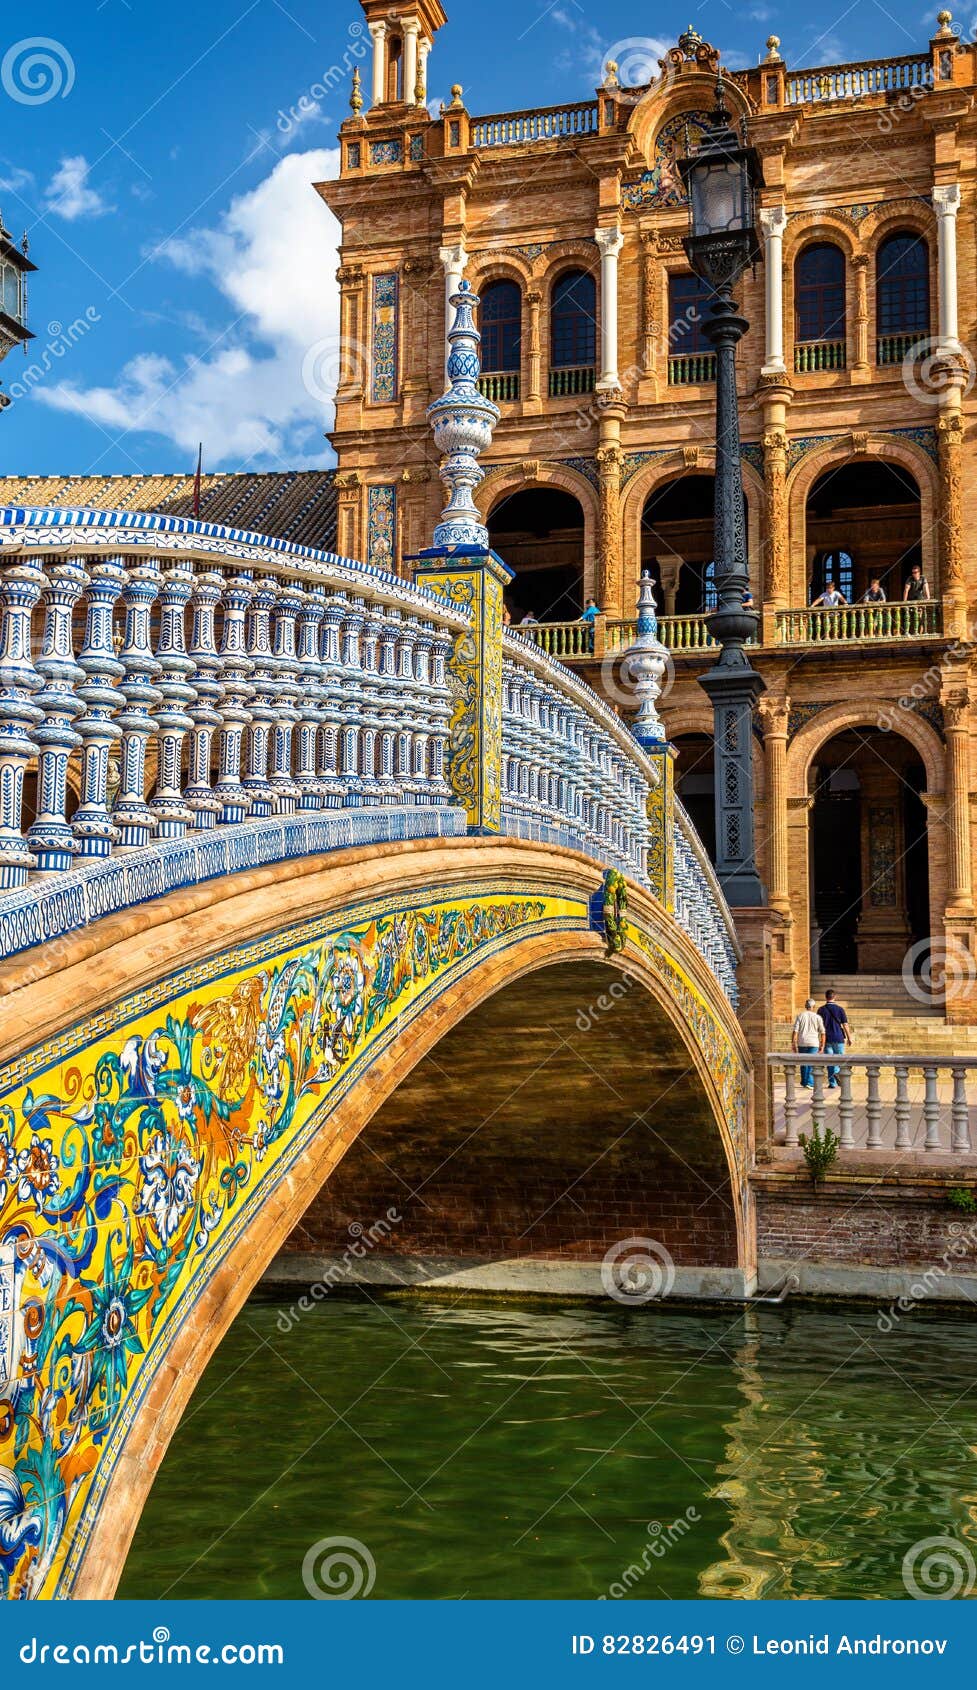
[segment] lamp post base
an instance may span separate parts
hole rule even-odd
[[[752,752],[754,704],[757,697],[766,690],[764,682],[747,660],[735,665],[727,662],[732,648],[727,647],[719,664],[701,677],[699,682],[714,707],[714,734],[717,877],[730,907],[763,906],[768,897],[755,865]]]

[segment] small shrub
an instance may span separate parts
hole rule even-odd
[[[816,1185],[836,1160],[840,1141],[838,1137],[831,1129],[826,1127],[822,1136],[816,1126],[810,1136],[801,1133],[799,1140],[812,1181]]]
[[[977,1213],[977,1198],[972,1188],[958,1187],[950,1189],[947,1195],[947,1200],[950,1206],[961,1212],[969,1214]]]

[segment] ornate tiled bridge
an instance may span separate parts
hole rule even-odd
[[[637,737],[572,673],[502,626],[503,565],[482,546],[444,541],[417,561],[414,585],[336,556],[205,523],[123,512],[0,510],[0,1530],[0,1590],[11,1596],[110,1595],[166,1441],[220,1336],[346,1150],[435,1047],[523,984],[539,1022],[574,995],[630,989],[624,1109],[648,1114],[664,1066],[683,1085],[681,1121],[681,1163],[725,1195],[728,1233],[712,1255],[693,1225],[702,1195],[685,1193],[685,1263],[725,1270],[730,1286],[746,1284],[756,1259],[747,1183],[752,1133],[751,1065],[736,1015],[737,940],[704,851],[672,793],[670,748],[649,732]],[[555,1080],[543,1101],[557,1139],[572,1103]],[[462,1059],[476,1088],[481,1047],[470,1040]],[[503,1070],[505,1058],[487,1044],[482,1072]]]

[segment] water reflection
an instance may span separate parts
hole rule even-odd
[[[923,1315],[882,1337],[873,1311],[761,1308],[744,1312],[469,1303],[411,1299],[321,1304],[284,1337],[276,1328],[277,1305],[250,1303],[215,1356],[167,1455],[136,1536],[120,1595],[302,1597],[301,1566],[307,1548],[329,1534],[360,1537],[378,1564],[374,1597],[743,1597],[902,1596],[901,1560],[919,1538],[948,1532],[977,1546],[976,1327],[952,1316]]]

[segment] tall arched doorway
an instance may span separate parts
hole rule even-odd
[[[712,736],[704,733],[687,733],[675,736],[672,742],[677,755],[674,769],[675,791],[687,811],[712,862],[715,863],[716,847],[714,771],[714,746]]]
[[[899,735],[866,728],[849,728],[832,737],[818,751],[809,770],[812,970],[824,974],[899,974],[908,951],[929,933],[929,883],[924,766],[916,749]]]
[[[489,514],[488,525],[491,545],[516,576],[506,595],[513,623],[530,613],[540,621],[570,621],[579,617],[583,609],[584,514],[578,499],[557,487],[531,487],[504,496]]]
[[[714,540],[714,476],[694,472],[656,486],[645,501],[641,522],[641,569],[649,571],[655,581],[659,608],[663,615],[696,615],[715,604],[712,571]],[[747,518],[747,502],[744,494],[744,523]]]
[[[913,564],[922,564],[920,490],[914,476],[902,465],[868,458],[832,468],[819,478],[808,495],[806,521],[808,603],[823,593],[826,579],[831,578],[849,602],[858,602],[875,576],[879,578],[888,600],[900,600]],[[930,581],[930,591],[935,598],[937,583]]]

